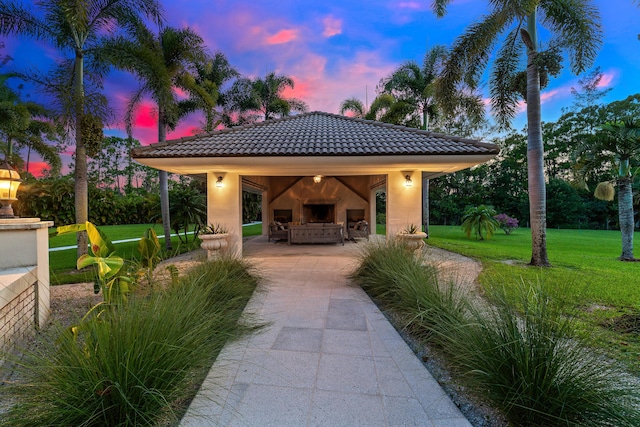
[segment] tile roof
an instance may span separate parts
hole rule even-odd
[[[312,112],[304,114],[256,123],[173,140],[135,149],[131,152],[134,158],[232,157],[275,156],[378,156],[401,155],[462,155],[497,154],[499,150],[497,145],[395,125],[320,112]]]

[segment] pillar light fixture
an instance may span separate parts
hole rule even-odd
[[[18,173],[10,166],[6,160],[0,164],[0,203],[2,204],[2,208],[0,208],[0,218],[15,218],[11,204],[17,200],[17,189],[22,181]]]
[[[410,187],[414,184],[413,183],[411,178],[409,174],[405,175],[405,187]]]
[[[221,176],[219,176],[216,181],[215,186],[218,188],[222,188],[223,186],[223,177]]]
[[[320,183],[322,180],[322,176],[320,175],[315,175],[313,178],[314,183]]]

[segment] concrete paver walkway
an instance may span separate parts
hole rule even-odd
[[[344,247],[336,245],[292,246],[281,243],[268,243],[262,236],[245,244],[245,256],[251,260],[265,278],[264,291],[255,293],[245,311],[254,313],[259,321],[270,324],[258,334],[226,346],[218,358],[182,421],[181,426],[435,426],[462,427],[470,424],[370,299],[360,288],[349,285],[346,277],[355,266],[358,245],[347,242]]]

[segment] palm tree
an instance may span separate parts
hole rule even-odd
[[[430,130],[432,125],[440,116],[439,100],[435,89],[439,74],[447,57],[447,49],[441,45],[437,45],[426,52],[422,66],[414,61],[405,62],[387,78],[383,79],[384,91],[393,94],[396,99],[412,104],[421,117],[421,129]],[[481,123],[484,116],[484,107],[480,97],[468,91],[458,90],[452,97],[456,104],[465,106],[465,114],[471,118],[473,123]]]
[[[82,126],[86,112],[84,93],[85,59],[91,60],[96,59],[106,30],[125,27],[140,14],[159,22],[161,18],[161,9],[157,0],[86,0],[77,2],[54,0],[43,0],[36,2],[27,2],[30,7],[19,1],[0,0],[0,34],[23,36],[51,42],[54,46],[62,51],[73,53],[73,74],[69,75],[73,95],[69,102],[73,103],[75,140],[75,209],[76,223],[85,223],[88,219],[87,155]],[[78,232],[78,256],[87,253],[87,234]],[[31,11],[34,6],[40,15]]]
[[[0,75],[0,136],[3,140],[5,160],[12,164],[23,163],[14,149],[24,147],[28,149],[29,157],[32,150],[38,153],[51,167],[51,175],[56,175],[60,172],[61,162],[57,149],[46,142],[56,137],[57,131],[48,111],[41,105],[33,102],[22,102],[18,93],[6,85],[7,79],[12,75]],[[29,158],[26,163],[25,170],[28,170]]]
[[[349,98],[343,101],[340,105],[340,114],[344,115],[347,112],[351,112],[354,118],[365,118],[368,112],[368,110],[362,102],[358,99],[354,97],[355,98]]]
[[[202,110],[205,116],[205,120],[203,128],[204,132],[210,132],[214,130],[216,126],[223,121],[223,114],[215,110],[217,106],[226,106],[229,102],[229,95],[221,90],[223,85],[232,79],[240,76],[240,73],[230,65],[225,55],[220,52],[216,52],[213,58],[203,63],[196,64],[196,71],[195,82],[210,98],[214,104],[209,104],[200,96],[196,96],[192,101],[194,109]]]
[[[353,117],[360,118],[413,127],[419,127],[419,118],[414,114],[413,107],[410,103],[396,100],[392,94],[386,93],[382,93],[376,97],[368,109],[356,98],[350,98],[343,101],[340,106],[340,114],[344,114],[348,111],[352,112]]]
[[[478,81],[488,62],[492,48],[505,31],[506,37],[496,56],[490,82],[493,109],[500,123],[506,127],[515,114],[518,99],[517,83],[523,50],[527,53],[526,94],[528,133],[528,183],[532,240],[532,250],[531,265],[549,266],[546,244],[546,194],[544,176],[544,151],[541,128],[540,89],[542,75],[559,73],[559,50],[567,50],[573,73],[579,73],[588,67],[594,60],[601,41],[601,31],[598,9],[587,0],[557,0],[524,2],[512,0],[491,1],[492,10],[478,22],[474,23],[455,42],[436,90],[444,101],[443,107],[448,111],[455,110],[452,97],[461,81],[472,87],[477,87]],[[538,9],[542,12],[542,23],[553,37],[548,51],[541,51],[538,39]],[[434,12],[441,17],[446,13],[446,7],[452,0],[434,0]]]
[[[632,188],[635,176],[633,170],[634,162],[637,167],[640,154],[640,119],[628,119],[624,121],[608,122],[602,126],[602,130],[591,137],[584,140],[582,146],[578,149],[579,158],[577,169],[580,175],[584,179],[591,175],[601,173],[603,168],[613,173],[615,182],[618,188],[618,203],[619,221],[622,238],[622,252],[619,259],[623,261],[634,261],[633,250],[634,225],[633,194]],[[610,201],[614,200],[615,190],[611,181],[599,182],[594,194],[596,198]]]
[[[431,124],[441,116],[439,105],[441,101],[437,98],[436,85],[439,74],[447,57],[447,49],[441,45],[436,45],[425,53],[422,67],[414,61],[405,62],[387,78],[383,82],[385,92],[394,94],[397,99],[412,106],[421,117],[420,127],[424,130],[431,130]],[[480,125],[484,120],[484,106],[480,97],[469,91],[458,89],[456,93],[451,96],[457,109],[442,123],[452,123],[460,116],[466,117],[474,128]],[[422,182],[422,207],[423,224],[425,232],[429,232],[429,179],[423,173]],[[458,114],[460,109],[464,110],[463,114]]]
[[[127,132],[131,135],[133,114],[146,93],[152,97],[158,107],[158,142],[165,142],[167,129],[174,129],[186,110],[180,110],[180,105],[174,93],[174,88],[179,88],[192,95],[197,95],[202,102],[213,106],[213,99],[197,84],[193,75],[196,63],[204,63],[207,58],[203,39],[190,28],[178,29],[169,27],[161,28],[156,36],[143,23],[139,22],[133,31],[133,40],[123,37],[116,38],[104,44],[105,57],[117,68],[129,71],[136,75],[141,85],[129,102],[125,116]],[[168,251],[172,248],[170,236],[171,232],[168,190],[168,175],[166,171],[159,171],[162,221],[165,237],[165,246]]]
[[[257,113],[266,120],[278,117],[288,116],[291,111],[305,112],[308,111],[308,106],[304,101],[294,98],[286,98],[282,96],[282,92],[288,88],[294,89],[295,84],[292,78],[285,75],[278,75],[274,72],[270,72],[262,80],[259,76],[255,79],[245,78],[241,78],[235,81],[229,93],[232,110],[242,113]],[[254,115],[244,119],[248,121],[255,121],[259,118]]]
[[[497,221],[494,217],[496,215],[496,211],[491,207],[482,205],[475,207],[471,207],[465,210],[464,216],[462,218],[462,228],[468,238],[471,234],[475,234],[477,239],[484,240],[483,231],[485,232],[487,239],[490,239],[499,225]]]

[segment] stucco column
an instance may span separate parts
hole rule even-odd
[[[269,225],[271,221],[270,215],[269,194],[268,190],[263,190],[261,195],[262,215],[262,236],[268,236],[269,230]]]
[[[387,222],[387,238],[391,238],[411,224],[421,227],[422,221],[422,186],[421,173],[417,171],[415,172],[393,172],[387,175],[387,189],[386,200]],[[405,184],[407,174],[411,176],[412,184],[409,188]]]
[[[228,250],[235,256],[242,257],[242,185],[241,176],[235,173],[209,172],[207,175],[207,222],[214,225],[219,224],[227,228],[230,235],[228,239]],[[222,177],[222,187],[217,187],[216,184],[218,177]]]
[[[371,189],[369,199],[369,216],[370,220],[369,233],[372,235],[376,235],[376,228],[377,220],[376,216],[377,212],[376,213],[377,193],[381,190],[377,189]]]

